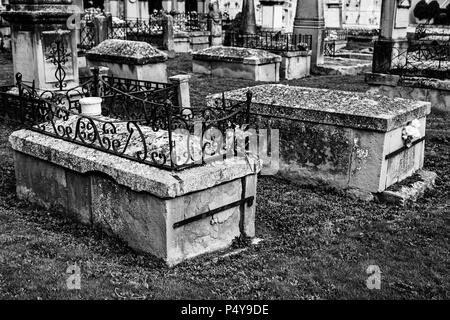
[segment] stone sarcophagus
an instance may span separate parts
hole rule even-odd
[[[257,81],[278,82],[280,78],[280,66],[282,59],[280,56],[263,50],[243,48],[218,46],[212,47],[198,51],[193,54],[193,73],[205,74],[219,77],[223,77],[247,79]]]
[[[354,189],[371,193],[381,192],[390,186],[407,178],[423,167],[426,118],[430,111],[430,103],[396,98],[394,99],[379,95],[271,84],[231,91],[224,94],[225,100],[232,102],[244,101],[248,90],[253,93],[251,112],[253,116],[251,123],[262,129],[279,130],[279,150],[272,150],[272,155],[279,151],[279,159],[271,159],[272,169],[274,161],[278,161],[279,174],[301,184],[326,184],[339,189],[349,190]],[[209,103],[213,105],[223,100],[222,94],[209,96]]]
[[[167,67],[166,62],[168,58],[166,54],[147,43],[138,41],[133,41],[113,39],[109,39],[104,41],[86,53],[86,58],[89,66],[94,67],[105,67],[109,68],[111,74],[116,77],[164,83],[167,83]]]
[[[10,142],[14,151],[15,161],[17,194],[19,198],[64,213],[85,224],[99,226],[107,232],[122,239],[132,248],[138,251],[150,253],[165,260],[168,265],[174,265],[190,258],[230,246],[235,238],[243,235],[255,237],[256,184],[261,162],[236,158],[216,161],[200,166],[191,167],[180,171],[173,171],[152,166],[75,143],[30,130],[19,130],[10,135]],[[165,141],[161,131],[157,132],[141,127],[149,141]],[[116,126],[118,136],[123,136],[127,129],[124,125],[122,129]],[[137,141],[131,140],[129,148],[134,149]]]

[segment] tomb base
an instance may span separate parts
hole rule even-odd
[[[280,69],[280,78],[288,80],[298,79],[306,77],[310,75],[311,63],[311,51],[296,51],[292,52],[285,52],[281,53],[282,61]]]
[[[251,167],[246,160],[235,158],[174,172],[154,167],[28,130],[19,130],[10,135],[10,142],[14,151],[18,197],[49,208],[55,209],[85,224],[99,226],[107,232],[120,238],[135,250],[152,254],[165,260],[168,265],[174,265],[190,258],[230,246],[235,238],[245,233],[248,237],[255,237],[256,182],[260,164],[255,162]]]

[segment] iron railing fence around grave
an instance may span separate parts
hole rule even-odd
[[[442,42],[426,40],[410,40],[406,50],[394,46],[389,68],[388,73],[406,77],[421,77],[441,79],[450,79],[450,42]]]
[[[230,105],[224,102],[220,108],[184,109],[175,106],[168,100],[162,103],[150,99],[148,94],[142,97],[138,95],[148,91],[156,91],[165,89],[143,86],[139,83],[131,83],[130,93],[122,91],[122,80],[99,78],[90,80],[77,88],[58,93],[50,92],[44,93],[37,89],[22,82],[18,73],[16,85],[0,88],[0,117],[18,122],[28,129],[53,137],[141,163],[168,170],[180,170],[203,165],[212,161],[238,156],[245,157],[248,149],[248,137],[240,139],[234,135],[235,130],[245,129],[250,122],[251,93],[247,95],[247,102]],[[65,99],[76,95],[75,89],[82,96],[97,92],[103,99],[101,116],[87,116],[82,114],[75,108],[71,108],[65,105]],[[102,85],[107,87],[109,91],[102,91]],[[111,81],[117,86],[110,86]],[[233,134],[230,140],[230,129]]]
[[[122,93],[141,99],[157,103],[164,103],[169,102],[176,107],[178,106],[178,87],[174,84],[123,78],[111,76],[98,76],[98,69],[94,69],[94,76],[85,78],[85,82],[79,86],[68,90],[64,93],[65,101],[68,101],[68,109],[81,112],[79,101],[81,98],[93,96],[100,96],[107,101],[114,101],[118,99],[117,97]],[[118,104],[120,108],[119,102],[111,104]]]
[[[147,20],[141,19],[125,20],[113,21],[108,37],[111,39],[115,39],[135,41],[140,41],[150,43],[157,46],[161,46],[163,42],[163,17],[158,15],[159,16],[152,16]]]
[[[415,29],[414,36],[414,40],[428,40],[442,42],[446,42],[450,41],[450,26],[445,26],[425,24],[418,24]]]
[[[309,50],[312,46],[312,35],[299,34],[275,32],[258,32],[255,34],[248,34],[240,32],[229,31],[225,33],[224,45],[227,46],[248,48],[279,52],[296,51],[302,51]]]
[[[173,17],[174,30],[177,31],[189,32],[202,31],[208,31],[208,14],[204,13],[190,12],[185,13],[170,13]]]
[[[348,31],[347,29],[337,28],[327,28],[326,27],[324,36],[325,40],[334,40],[343,41],[347,40],[348,35]]]
[[[336,55],[336,40],[325,40],[324,43],[324,55],[327,56],[335,57]]]
[[[95,42],[96,32],[94,21],[94,15],[92,14],[85,14],[81,20],[80,23],[80,41],[78,45],[78,48],[84,51],[90,50],[91,49],[95,46]]]

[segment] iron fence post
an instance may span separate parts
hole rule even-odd
[[[99,74],[100,72],[98,67],[92,67],[91,70],[93,74],[93,87],[92,96],[97,97],[99,97],[100,82],[100,78]]]

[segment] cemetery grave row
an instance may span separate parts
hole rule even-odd
[[[127,242],[134,249],[154,254],[172,265],[198,255],[228,247],[237,237],[255,237],[256,180],[266,160],[272,174],[278,173],[298,183],[325,184],[334,188],[361,194],[367,199],[410,177],[423,168],[426,118],[430,111],[430,103],[389,98],[374,94],[362,94],[270,84],[242,89],[210,97],[207,107],[189,106],[188,76],[178,76],[172,84],[167,82],[166,55],[144,42],[113,39],[106,39],[86,54],[88,64],[95,67],[83,84],[79,84],[76,33],[72,30],[54,30],[44,22],[47,16],[31,11],[26,14],[34,26],[24,31],[15,12],[8,13],[13,23],[13,35],[19,40],[15,49],[15,69],[23,68],[23,75],[17,74],[17,84],[0,90],[1,116],[21,122],[25,128],[10,135],[10,142],[14,151],[18,197],[66,213],[87,224],[97,225]],[[253,48],[213,46],[194,53],[194,71],[221,76],[244,77],[254,80],[278,81],[283,58],[275,54]],[[310,46],[315,55],[313,63],[320,64],[321,35],[317,27]],[[69,13],[60,5],[61,11],[46,14],[56,23],[64,24]],[[295,59],[303,59],[304,55],[295,56],[289,44],[284,56],[284,70]],[[261,44],[261,37],[256,34],[255,39],[237,38],[244,45],[250,41],[252,46]],[[163,40],[170,50],[176,46],[173,38]],[[140,36],[139,27],[126,25],[135,35]],[[174,22],[165,15],[163,29]],[[24,54],[25,68],[18,63],[19,54]],[[43,58],[34,62],[34,55]]]

